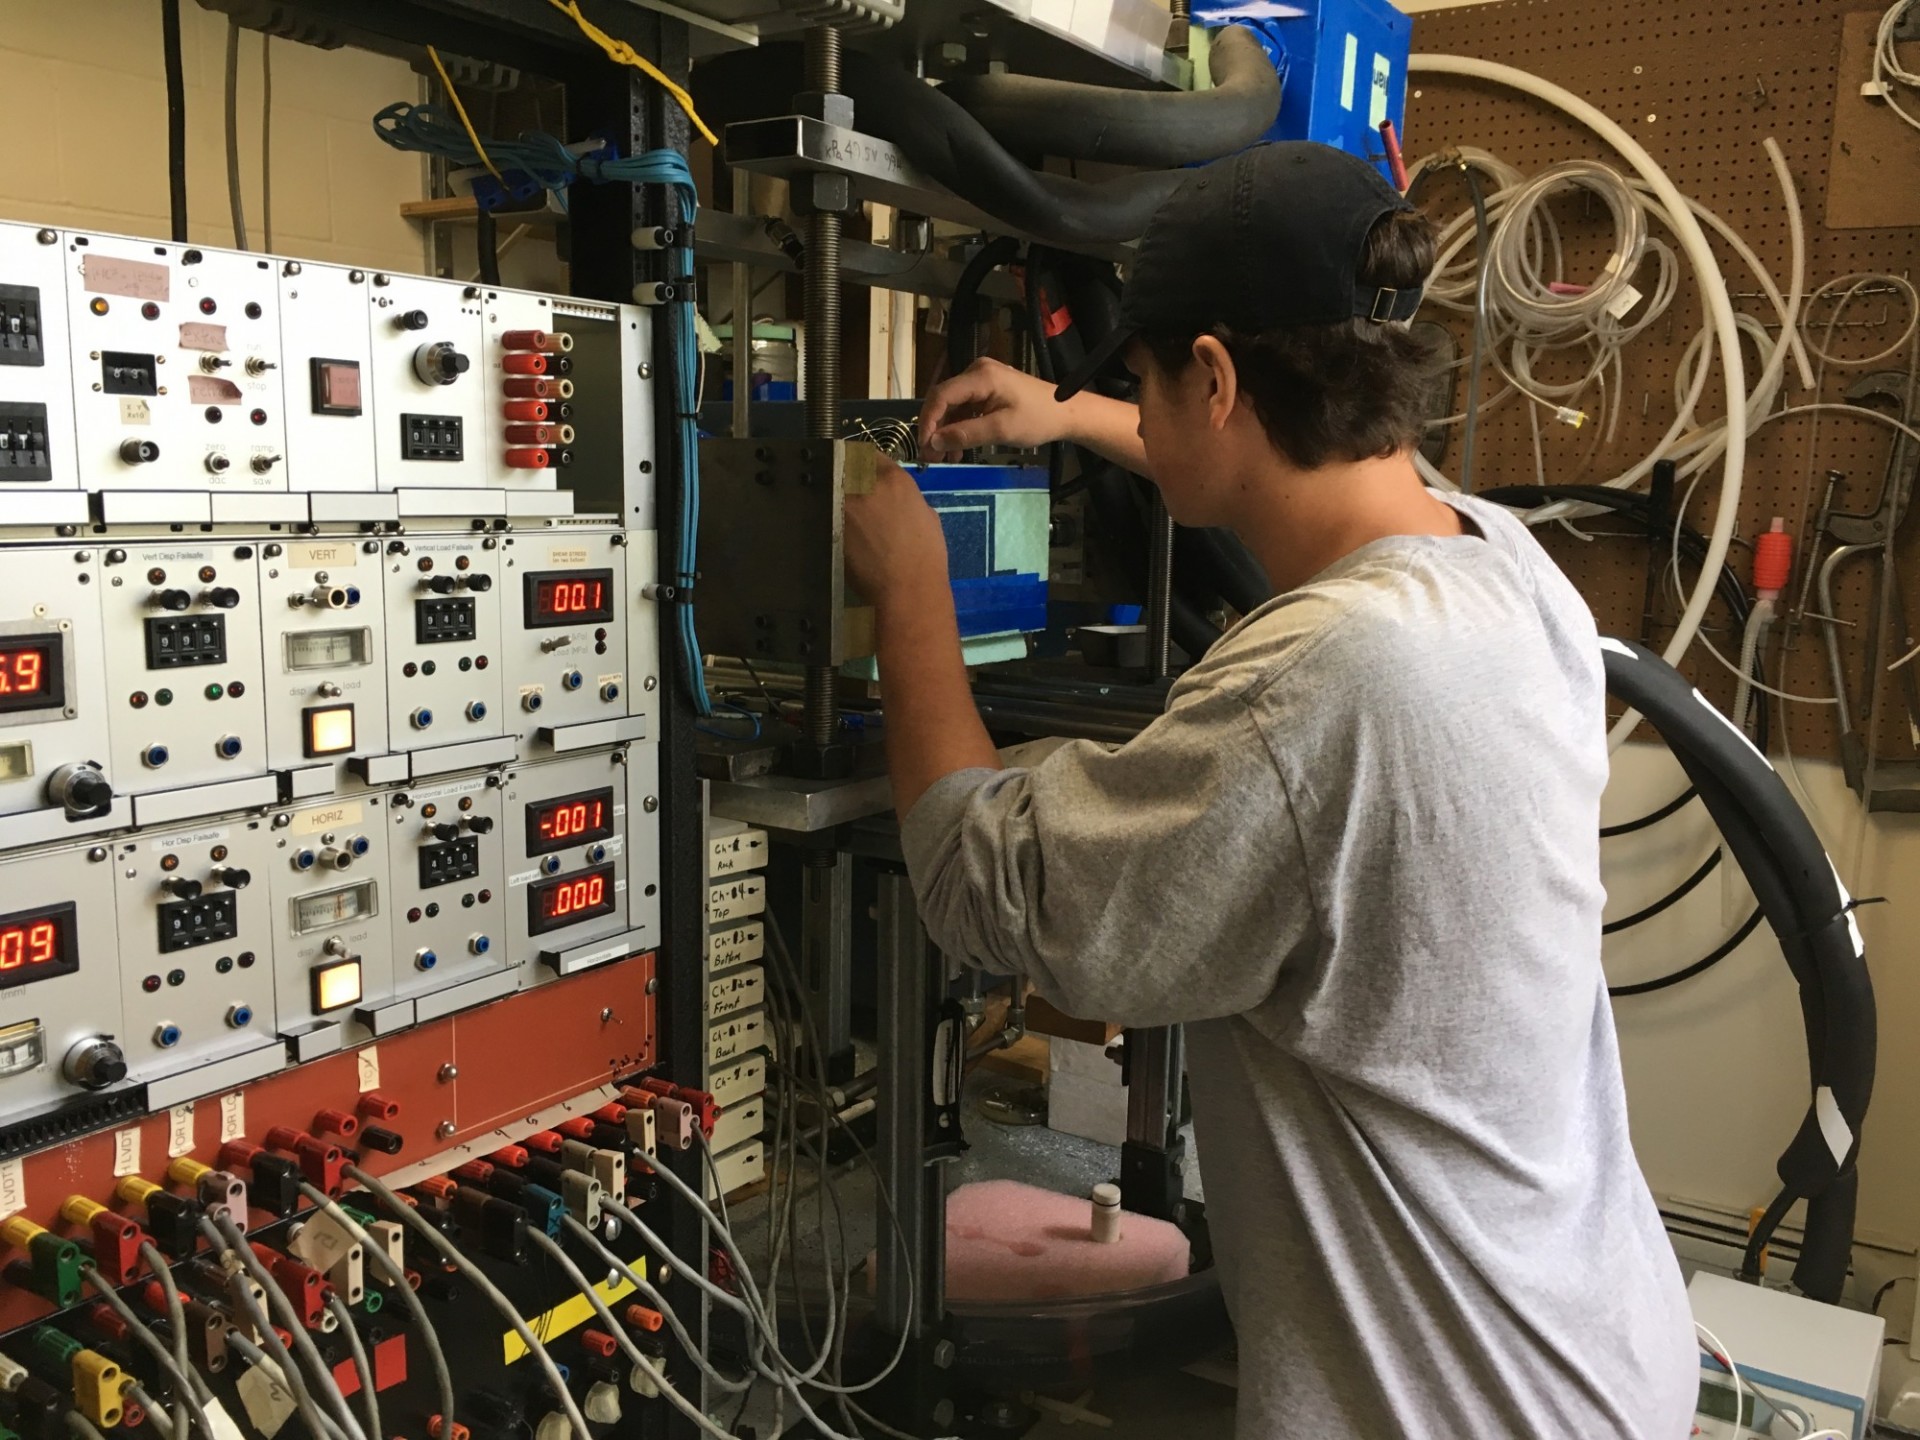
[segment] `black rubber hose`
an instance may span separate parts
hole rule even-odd
[[[1812,1098],[1798,1130],[1777,1163],[1784,1189],[1750,1239],[1749,1266],[1795,1199],[1807,1199],[1807,1237],[1793,1280],[1805,1295],[1831,1303],[1841,1296],[1852,1229],[1854,1192],[1851,1182],[1875,1072],[1878,1028],[1871,982],[1848,897],[1809,822],[1769,764],[1725,717],[1698,699],[1692,685],[1651,651],[1630,641],[1606,641],[1604,655],[1609,692],[1642,712],[1672,748],[1738,861],[1797,981],[1808,1050]]]
[[[949,313],[947,344],[948,372],[957,376],[976,359],[976,331],[981,319],[978,299],[980,287],[993,270],[1009,262],[1018,253],[1019,243],[1015,238],[1002,236],[990,241],[969,260],[956,284]]]
[[[946,83],[941,89],[1003,145],[1018,153],[1167,169],[1214,160],[1255,143],[1271,128],[1278,112],[1282,88],[1271,58],[1249,29],[1235,25],[1214,35],[1210,55],[1213,88],[1201,92],[1127,89],[1008,74],[967,75]]]
[[[1005,225],[1049,244],[1080,245],[1115,243],[1138,238],[1159,206],[1189,177],[1185,170],[1144,171],[1097,183],[1036,172],[1011,155],[959,105],[897,65],[853,50],[843,54],[842,89],[854,100],[856,129],[899,146],[917,168]],[[800,47],[792,43],[761,46],[711,58],[694,71],[695,103],[710,122],[722,125],[787,114],[791,96],[804,88]]]

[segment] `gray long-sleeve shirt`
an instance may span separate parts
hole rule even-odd
[[[927,928],[943,951],[989,969],[1023,973],[1066,1011],[1140,1026],[1186,1023],[1197,1140],[1223,1285],[1240,1337],[1240,1437],[1560,1436],[1679,1440],[1689,1433],[1699,1369],[1679,1268],[1630,1146],[1618,1052],[1600,961],[1599,801],[1607,772],[1602,665],[1589,609],[1520,524],[1494,506],[1456,499],[1470,534],[1389,538],[1367,545],[1245,619],[1178,681],[1163,717],[1118,751],[1076,742],[1029,770],[959,772],[937,783],[906,820],[904,846]]]

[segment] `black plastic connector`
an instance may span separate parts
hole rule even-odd
[[[197,1201],[164,1191],[154,1191],[146,1196],[144,1203],[147,1214],[147,1229],[158,1249],[170,1260],[188,1258],[195,1254],[199,1241],[198,1223],[203,1212]]]
[[[526,1220],[525,1214],[519,1206],[469,1186],[461,1186],[455,1193],[452,1209],[454,1218],[466,1238],[488,1255],[512,1263],[519,1263],[524,1259]]]
[[[262,1152],[253,1157],[249,1165],[250,1177],[247,1186],[249,1205],[283,1217],[294,1213],[300,1206],[302,1198],[300,1190],[302,1172],[297,1161],[283,1156]]]
[[[404,1137],[398,1133],[381,1126],[368,1125],[361,1128],[358,1138],[361,1148],[388,1155],[397,1154],[404,1146]]]

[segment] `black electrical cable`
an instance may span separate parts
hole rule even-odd
[[[1690,785],[1672,800],[1655,810],[1633,820],[1610,826],[1602,827],[1599,833],[1602,839],[1612,838],[1646,829],[1683,809],[1697,797],[1697,791]]]
[[[1703,973],[1731,955],[1753,932],[1764,918],[1762,911],[1756,908],[1728,939],[1703,958],[1680,969],[1648,981],[1619,986],[1609,986],[1607,993],[1612,998],[1624,998],[1656,992],[1671,987]]]
[[[947,355],[949,374],[958,375],[976,359],[976,330],[980,322],[978,292],[991,272],[1012,260],[1018,252],[1019,240],[1009,236],[1000,236],[989,242],[971,257],[955,285],[948,316]]]
[[[496,219],[491,211],[481,207],[476,214],[475,233],[479,279],[482,284],[496,287],[501,285],[499,262],[498,232]]]
[[[180,0],[162,0],[162,30],[167,110],[169,204],[172,240],[183,244],[188,238],[188,201],[187,196],[185,87],[182,45]]]
[[[1602,935],[1611,935],[1636,926],[1662,913],[1697,888],[1721,862],[1724,851],[1717,846],[1707,860],[1671,891],[1638,912],[1602,925]]]

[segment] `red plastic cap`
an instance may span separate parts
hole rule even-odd
[[[613,1337],[597,1329],[589,1328],[582,1332],[581,1340],[583,1348],[591,1354],[604,1358],[610,1358],[617,1352],[617,1343]]]
[[[638,1304],[631,1304],[626,1307],[624,1317],[628,1323],[636,1328],[651,1332],[658,1332],[664,1324],[664,1316],[659,1312]]]
[[[548,450],[538,448],[518,447],[508,449],[505,453],[504,461],[509,468],[537,470],[547,468],[552,463]]]
[[[549,408],[543,399],[509,399],[502,406],[504,418],[511,421],[544,422],[549,419]]]
[[[1753,565],[1753,581],[1756,592],[1763,596],[1776,596],[1786,588],[1791,575],[1793,546],[1792,537],[1781,528],[1772,527],[1755,538]],[[1777,517],[1773,523],[1777,527],[1782,523]]]
[[[548,370],[548,361],[545,354],[533,352],[513,352],[502,356],[502,367],[505,373],[510,375],[539,376],[545,375]]]
[[[324,1109],[316,1113],[313,1124],[314,1131],[322,1134],[333,1133],[349,1139],[358,1133],[360,1120],[353,1114],[333,1109]]]
[[[400,1103],[376,1091],[369,1091],[360,1096],[357,1103],[357,1108],[360,1114],[370,1119],[389,1121],[397,1118],[401,1111]]]
[[[530,1160],[526,1149],[517,1145],[510,1145],[501,1148],[492,1153],[489,1159],[495,1164],[511,1169],[525,1168]]]

